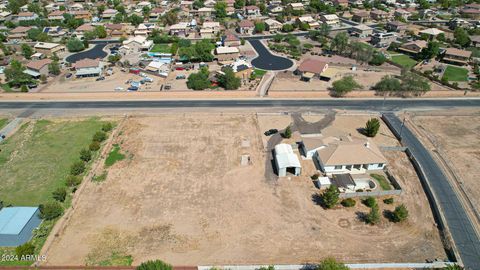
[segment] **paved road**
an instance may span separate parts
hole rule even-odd
[[[95,59],[99,58],[102,59],[107,56],[107,52],[103,51],[104,47],[108,44],[104,43],[100,43],[96,45],[91,49],[74,54],[71,55],[66,58],[66,61],[70,63],[74,63],[80,60],[88,58],[91,59]]]
[[[445,217],[449,229],[453,239],[459,251],[462,260],[467,269],[475,270],[480,269],[480,238],[476,233],[473,226],[456,194],[447,178],[424,146],[408,128],[404,127],[402,133],[402,143],[407,146],[425,172],[428,181]],[[396,130],[400,131],[402,123],[398,117],[391,113],[385,115]]]
[[[287,58],[274,55],[264,46],[260,40],[249,40],[249,41],[259,56],[251,61],[252,65],[257,68],[265,70],[284,70],[289,68],[293,66],[293,62]]]
[[[124,109],[147,108],[206,108],[210,107],[215,108],[266,108],[270,107],[293,108],[301,108],[326,109],[330,108],[339,109],[351,109],[381,111],[393,111],[418,108],[424,109],[433,108],[441,108],[446,109],[460,107],[473,107],[480,108],[480,99],[387,99],[383,107],[383,99],[323,99],[325,100],[301,99],[290,100],[280,99],[234,99],[232,100],[157,100],[119,101],[15,101],[0,101],[0,109],[10,110],[11,109],[26,109],[30,110],[49,109]]]

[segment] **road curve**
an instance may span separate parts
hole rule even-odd
[[[293,109],[297,108],[318,109],[349,109],[379,111],[396,111],[400,110],[420,108],[424,109],[435,108],[449,109],[459,107],[469,107],[480,108],[480,99],[469,99],[389,99],[385,101],[381,99],[324,99],[320,100],[308,99],[297,99],[293,100],[279,99],[249,99],[211,100],[155,100],[109,101],[0,101],[0,110],[21,109],[35,110],[50,109],[113,109],[158,108],[267,108]]]
[[[103,50],[107,43],[100,43],[95,45],[92,49],[87,50],[68,56],[65,60],[70,63],[74,63],[80,60],[88,58],[91,59],[95,59],[99,58],[102,59],[107,56],[107,53]]]
[[[275,71],[284,70],[289,68],[293,66],[293,61],[287,58],[274,55],[264,46],[260,40],[248,40],[259,56],[251,61],[252,65],[257,68],[265,70],[271,70]]]

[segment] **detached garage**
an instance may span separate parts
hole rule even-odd
[[[291,145],[287,144],[279,144],[275,146],[275,161],[277,168],[279,177],[283,177],[287,175],[287,172],[292,174],[296,176],[300,175],[301,171],[301,165],[299,161],[298,157],[293,151]]]
[[[32,235],[32,231],[40,225],[41,221],[39,214],[39,207],[8,207],[0,210],[0,246],[18,246],[23,244],[27,242],[31,239]]]

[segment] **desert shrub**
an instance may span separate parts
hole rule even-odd
[[[68,175],[66,179],[66,185],[69,187],[73,187],[77,186],[81,183],[82,179],[81,177],[73,175]]]
[[[96,141],[93,141],[89,146],[89,150],[92,151],[98,151],[100,148],[100,143]]]
[[[355,200],[351,198],[347,198],[347,199],[342,200],[341,204],[345,207],[352,207],[356,205],[356,201]]]
[[[382,201],[386,204],[393,204],[394,200],[393,198],[387,198]]]
[[[365,206],[366,204],[366,206],[371,208],[377,205],[376,199],[373,197],[370,196],[368,197],[362,201]]]
[[[106,133],[102,131],[99,131],[95,133],[92,140],[95,142],[103,142],[107,137]]]
[[[85,162],[89,162],[92,158],[92,155],[90,150],[86,149],[82,149],[80,152],[80,159]]]
[[[402,205],[397,206],[393,212],[392,215],[392,221],[395,222],[401,222],[407,219],[409,214],[407,209],[404,204],[400,204]]]
[[[66,188],[64,187],[59,187],[53,192],[52,193],[52,197],[56,200],[60,202],[64,202],[67,194]]]
[[[325,207],[327,208],[331,208],[335,206],[338,202],[339,198],[339,193],[338,189],[335,185],[331,185],[327,190],[325,190],[321,196],[322,201]]]
[[[76,176],[82,174],[85,170],[86,168],[84,162],[80,161],[73,163],[70,169],[70,172],[71,174]]]
[[[56,218],[62,215],[63,213],[63,208],[60,203],[56,202],[49,202],[49,203],[42,205],[40,205],[40,216],[42,219],[51,220]]]
[[[20,259],[22,256],[33,255],[35,250],[35,246],[32,243],[28,242],[24,244],[16,247],[15,249],[15,253],[18,258]]]
[[[320,174],[319,173],[315,173],[315,174],[311,176],[312,181],[313,180],[317,180],[320,176]]]
[[[287,138],[291,138],[292,134],[291,128],[292,127],[288,126],[287,127],[283,133],[282,132],[282,137]]]
[[[109,122],[104,124],[103,123],[102,130],[102,131],[107,132],[111,131],[113,127],[113,125]]]
[[[173,269],[172,265],[166,263],[160,260],[156,260],[152,261],[149,261],[141,263],[136,269],[139,270],[171,270]]]
[[[380,212],[378,207],[379,206],[375,204],[372,208],[371,206],[370,212],[365,216],[365,222],[372,225],[377,224],[380,220]]]

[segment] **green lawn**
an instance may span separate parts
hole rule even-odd
[[[171,52],[171,48],[170,45],[166,44],[155,44],[151,50],[150,51],[150,52],[157,53],[169,53]]]
[[[402,67],[410,69],[416,65],[418,63],[407,55],[395,55],[391,57],[391,61],[402,66]]]
[[[379,184],[383,191],[384,190],[391,190],[392,188],[392,187],[388,181],[383,175],[377,174],[370,174],[370,176],[376,180]]]
[[[108,167],[113,165],[114,164],[118,161],[125,159],[125,155],[121,153],[120,152],[120,146],[117,144],[116,143],[113,147],[112,151],[109,154],[105,161],[105,165]]]
[[[69,173],[71,164],[79,159],[79,151],[90,144],[93,134],[101,129],[103,122],[93,118],[88,120],[76,121],[66,121],[54,122],[43,120],[23,124],[15,134],[0,144],[0,175],[2,175],[2,184],[0,188],[0,198],[7,204],[22,206],[34,206],[50,200],[52,191],[64,185],[65,178]]]
[[[254,71],[254,72],[256,76],[257,77],[259,78],[264,76],[267,72],[266,70],[259,69],[255,68]]]
[[[0,119],[0,129],[1,129],[5,126],[7,125],[8,121],[8,119]]]
[[[464,68],[452,66],[447,66],[447,67],[444,73],[443,78],[447,78],[448,81],[467,81],[468,79],[468,70]]]

